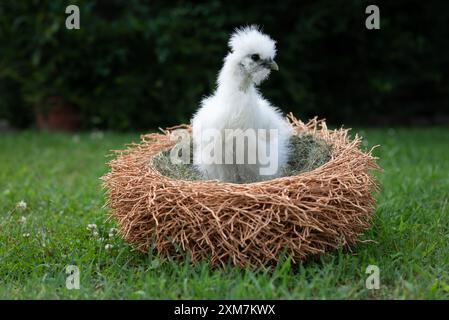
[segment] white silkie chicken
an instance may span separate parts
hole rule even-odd
[[[279,176],[288,159],[289,149],[289,140],[293,132],[292,128],[284,118],[281,112],[264,99],[256,87],[269,76],[271,70],[278,70],[278,66],[274,60],[276,53],[275,42],[268,35],[261,33],[257,27],[252,26],[235,30],[229,41],[230,52],[226,57],[218,77],[217,88],[213,95],[203,99],[200,108],[192,119],[192,133],[194,145],[194,163],[205,179],[217,179],[224,182],[244,183],[266,180]],[[238,154],[240,150],[237,141],[244,141],[244,158]]]

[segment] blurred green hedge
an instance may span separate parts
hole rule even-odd
[[[16,126],[24,127],[33,123],[33,107],[45,108],[45,97],[59,96],[81,107],[85,128],[139,129],[161,127],[188,121],[202,97],[214,89],[216,76],[227,51],[227,38],[235,27],[250,24],[258,24],[278,42],[278,62],[280,71],[261,87],[265,95],[285,112],[292,111],[302,117],[318,116],[327,118],[335,124],[398,120],[413,116],[437,118],[449,114],[448,100],[449,42],[449,6],[444,1],[377,1],[381,15],[381,30],[370,31],[365,28],[365,8],[371,1],[352,0],[282,1],[277,2],[253,1],[153,1],[146,3],[137,0],[119,1],[4,1],[0,2],[0,118],[7,118]],[[70,4],[79,5],[81,12],[81,30],[65,29],[65,7]]]

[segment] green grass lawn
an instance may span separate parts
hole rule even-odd
[[[162,261],[150,254],[137,253],[117,237],[109,238],[108,232],[115,222],[106,220],[107,212],[103,207],[104,195],[98,178],[106,172],[107,155],[111,149],[121,149],[124,143],[139,140],[138,134],[84,134],[74,135],[27,132],[0,134],[0,298],[20,299],[25,298],[113,298],[224,299],[253,298],[257,299],[364,298],[431,298],[448,299],[449,293],[449,129],[368,129],[358,131],[367,138],[365,147],[381,144],[375,153],[385,173],[379,175],[382,187],[372,228],[362,237],[365,241],[349,252],[334,252],[297,267],[291,266],[288,260],[273,270],[254,270],[229,267],[211,270],[205,262],[192,267],[189,263],[178,264],[172,261]],[[366,271],[367,265],[377,265],[380,269],[380,290],[365,289]],[[66,289],[66,265],[78,265],[81,277],[79,290]],[[99,238],[92,237],[86,227],[92,223],[98,224]],[[15,207],[22,200],[27,203],[26,210]],[[105,250],[105,244],[113,244],[112,250]]]

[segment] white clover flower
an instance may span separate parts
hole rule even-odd
[[[88,224],[87,226],[87,230],[92,231],[98,230],[97,229],[97,225],[95,224]]]
[[[109,231],[108,235],[110,239],[111,238],[115,236],[114,235],[117,233],[117,229],[115,228],[111,228]]]
[[[19,201],[16,205],[16,208],[23,211],[27,209],[27,203],[24,201],[23,200]]]
[[[109,251],[110,250],[114,247],[113,246],[112,244],[106,244],[105,246],[105,250]]]
[[[26,223],[27,219],[25,216],[21,216],[21,217],[18,221],[19,224],[23,224]]]
[[[94,230],[93,229],[92,234],[94,237],[98,237],[99,234],[98,231]]]

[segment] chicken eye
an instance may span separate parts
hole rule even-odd
[[[257,54],[253,54],[252,53],[251,58],[253,61],[257,61],[260,60],[260,56]]]

